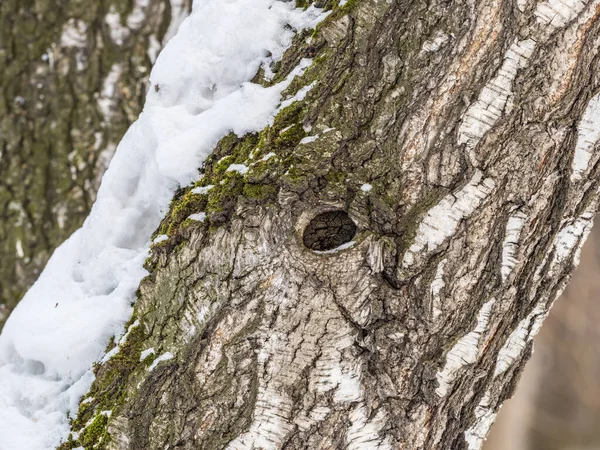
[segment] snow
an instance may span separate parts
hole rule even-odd
[[[206,214],[205,212],[201,212],[199,213],[193,214],[188,217],[188,219],[195,221],[202,222],[206,219]]]
[[[363,184],[361,187],[361,191],[366,192],[370,192],[372,189],[372,185],[370,184]]]
[[[181,24],[186,17],[188,12],[186,5],[189,2],[186,0],[170,0],[171,12],[171,20],[163,41],[166,42],[170,40],[174,36],[175,36]]]
[[[306,136],[300,140],[300,144],[306,144],[314,142],[318,139],[318,136]]]
[[[261,158],[261,161],[266,161],[275,156],[276,156],[276,154],[272,152],[270,152]]]
[[[168,235],[162,234],[163,235],[158,235],[152,242],[153,244],[157,244],[168,240]]]
[[[239,173],[243,175],[247,173],[249,169],[249,167],[243,164],[232,164],[227,168],[226,172],[230,172],[234,171]]]
[[[319,254],[332,254],[351,248],[357,242],[353,241],[349,241],[335,248],[328,250],[320,251],[315,249],[314,253]]]
[[[174,358],[174,356],[171,352],[167,352],[157,357],[153,362],[148,368],[147,370],[150,371],[154,370],[160,363],[166,361],[170,360]]]
[[[193,188],[191,192],[195,194],[203,195],[208,193],[210,190],[214,188],[214,185],[208,185],[206,186]]]
[[[147,357],[153,354],[155,354],[155,349],[153,348],[148,348],[150,349],[143,350],[141,353],[140,357],[140,361],[144,361]]]
[[[197,180],[199,167],[221,137],[232,131],[239,135],[260,130],[271,122],[280,105],[282,92],[311,62],[305,59],[284,82],[267,88],[248,82],[261,66],[281,58],[286,48],[291,45],[295,30],[313,27],[326,15],[316,8],[296,9],[293,3],[274,0],[205,0],[195,2],[193,11],[158,57],[150,78],[151,86],[144,111],[126,133],[104,177],[94,206],[83,226],[55,251],[40,277],[11,315],[0,337],[0,449],[52,450],[69,434],[68,414],[76,414],[78,403],[93,381],[92,364],[101,359],[110,337],[121,335],[132,310],[131,304],[140,280],[147,274],[142,265],[149,252],[150,238],[166,212],[175,189]]]

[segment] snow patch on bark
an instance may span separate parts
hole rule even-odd
[[[131,312],[131,302],[141,279],[147,274],[142,265],[148,254],[151,236],[167,210],[175,190],[198,178],[197,169],[219,140],[232,131],[238,135],[261,130],[273,120],[281,101],[281,94],[295,76],[301,74],[309,62],[305,61],[285,81],[268,88],[248,82],[264,63],[281,58],[285,49],[291,45],[295,30],[313,27],[325,16],[316,7],[295,8],[295,4],[276,0],[206,0],[196,3],[194,10],[159,56],[151,75],[152,86],[143,112],[126,133],[103,179],[96,202],[84,225],[56,250],[42,274],[10,317],[0,337],[0,448],[54,449],[69,433],[68,413],[76,413],[79,400],[94,379],[87,376],[93,363],[101,359],[110,336],[120,334]]]
[[[150,371],[154,370],[160,363],[166,361],[170,360],[174,358],[174,356],[171,352],[167,352],[163,354],[162,354],[156,358],[148,368],[147,370]]]
[[[404,256],[402,264],[405,269],[414,265],[417,255],[435,251],[444,241],[455,233],[461,220],[469,217],[480,205],[485,198],[495,189],[495,182],[490,178],[483,179],[483,174],[478,169],[468,184],[459,191],[446,196],[428,212],[419,226],[414,242]]]
[[[600,140],[600,94],[596,94],[589,102],[582,119],[578,127],[578,137],[573,160],[572,167],[571,181],[574,182],[581,180],[588,169],[594,148]]]
[[[481,339],[487,330],[492,308],[496,299],[492,299],[483,305],[478,314],[476,327],[470,332],[461,338],[447,354],[444,368],[437,373],[438,388],[436,390],[437,395],[444,398],[448,393],[463,367],[473,364],[477,361],[481,351],[480,345]]]
[[[502,260],[501,271],[502,281],[505,282],[517,263],[516,254],[518,250],[520,236],[526,217],[525,213],[517,212],[509,217],[506,228],[505,237],[502,252]]]
[[[498,73],[482,90],[477,101],[467,110],[458,132],[458,144],[466,143],[470,147],[474,147],[488,130],[493,127],[504,111],[512,91],[513,83],[519,70],[525,67],[535,48],[535,41],[531,39],[514,42],[505,55],[503,64]]]

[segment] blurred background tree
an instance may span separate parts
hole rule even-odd
[[[600,303],[600,226],[595,226],[583,248],[580,265],[562,296],[556,302],[549,316],[535,341],[535,351],[525,370],[514,397],[504,404],[483,450],[600,450],[600,331]]]
[[[129,126],[138,116],[143,106],[151,67],[164,43],[172,36],[191,7],[191,0],[5,0],[0,3],[0,182],[0,330],[9,313],[36,278],[55,248],[82,224],[94,201],[99,182],[118,143]]]

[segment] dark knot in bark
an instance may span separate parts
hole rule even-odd
[[[325,251],[334,249],[352,240],[356,234],[357,229],[356,225],[345,211],[337,210],[333,211],[329,211],[316,215],[309,223],[305,229],[303,235],[303,242],[306,247],[315,251]]]

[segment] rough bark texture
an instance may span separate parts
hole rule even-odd
[[[224,137],[202,169],[201,190],[181,189],[159,231],[170,239],[155,245],[147,266],[151,273],[142,283],[128,334],[115,358],[97,367],[97,378],[72,427],[77,433],[62,448],[157,449],[478,449],[500,404],[511,394],[531,349],[531,340],[572,271],[598,203],[598,143],[582,148],[577,129],[588,104],[600,87],[598,50],[600,1],[410,1],[350,0],[343,7],[327,2],[335,10],[313,35],[300,35],[278,68],[277,82],[303,57],[315,58],[311,68],[288,89],[289,96],[314,82],[306,97],[283,110],[268,129],[256,135]],[[316,252],[304,246],[304,231],[314,216],[329,210],[345,210],[358,227],[353,246],[334,252]],[[246,175],[225,169],[232,163],[249,165]],[[191,213],[207,212],[204,223],[187,219]]]
[[[90,209],[101,177],[119,141],[128,127],[138,116],[144,102],[149,70],[171,24],[171,3],[167,0],[76,0],[5,0],[0,5],[0,172],[0,330],[8,314],[35,279],[55,247],[80,226]],[[190,0],[174,2],[175,8],[189,7]]]

